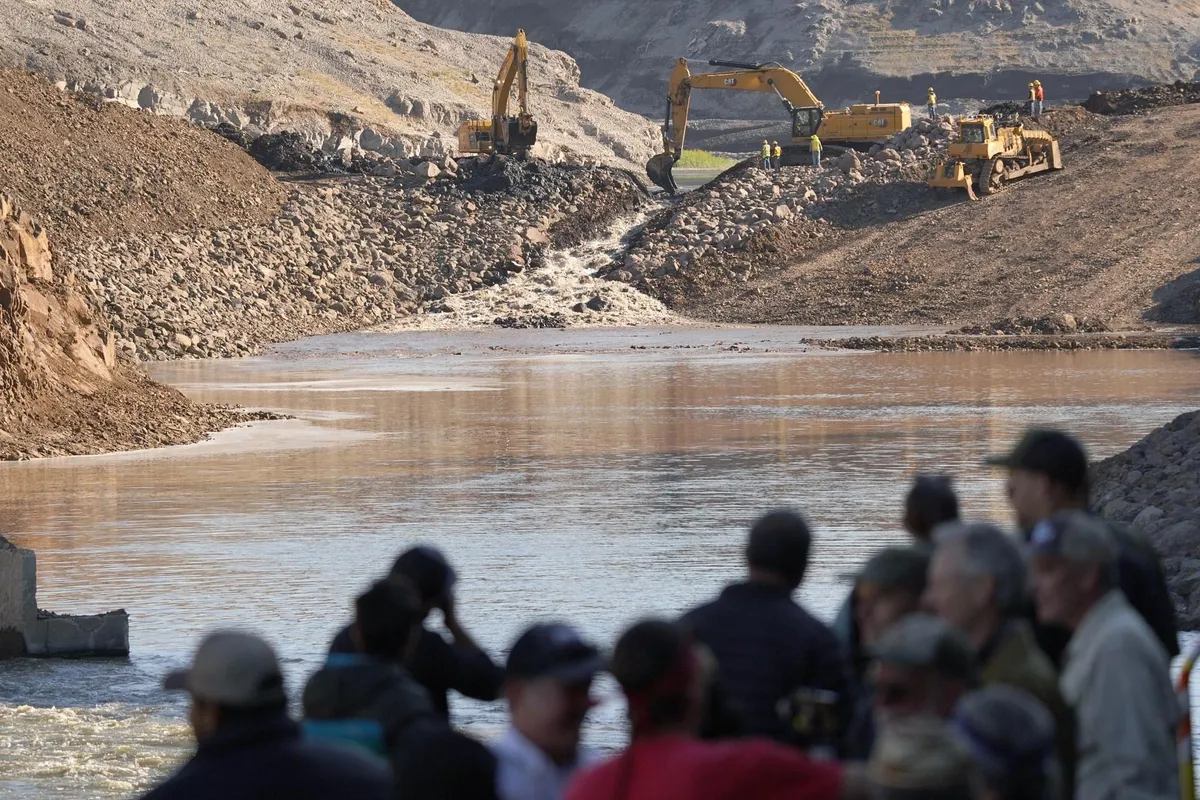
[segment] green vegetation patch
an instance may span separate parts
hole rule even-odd
[[[737,161],[702,150],[684,150],[680,159],[676,164],[676,168],[689,169],[700,169],[723,170],[735,165]]]

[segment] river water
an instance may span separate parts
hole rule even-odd
[[[744,528],[757,512],[780,504],[796,505],[809,513],[818,533],[814,564],[800,595],[815,612],[828,618],[848,590],[844,577],[883,544],[901,540],[897,511],[908,479],[920,469],[954,472],[969,516],[1006,520],[1001,479],[980,465],[983,454],[1001,450],[1031,423],[1062,425],[1081,434],[1098,457],[1114,452],[1198,402],[1200,375],[1194,355],[1176,352],[857,354],[804,351],[801,329],[640,329],[350,335],[309,340],[254,360],[157,364],[152,371],[196,398],[286,411],[298,419],[222,434],[214,443],[171,450],[0,466],[0,532],[38,553],[41,607],[79,613],[128,608],[133,652],[129,661],[13,661],[0,664],[0,797],[127,798],[168,772],[190,750],[182,700],[157,688],[163,671],[184,663],[201,634],[217,625],[257,629],[278,646],[294,689],[317,666],[331,634],[346,619],[353,594],[413,542],[431,542],[445,549],[460,570],[460,613],[478,640],[501,655],[524,624],[536,619],[566,618],[602,644],[641,614],[676,614],[738,576]],[[458,701],[455,719],[486,737],[502,725],[502,708]],[[621,742],[621,707],[614,700],[599,708],[588,737],[601,748]]]

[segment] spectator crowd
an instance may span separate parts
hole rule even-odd
[[[643,619],[624,631],[608,654],[567,623],[536,623],[517,638],[501,667],[476,643],[461,621],[454,601],[457,573],[436,547],[417,547],[400,554],[391,571],[356,598],[354,619],[335,636],[324,664],[303,687],[301,720],[291,718],[280,664],[270,645],[251,633],[218,630],[202,640],[189,667],[166,676],[165,687],[188,692],[197,753],[146,800],[375,798],[459,800],[714,800],[871,798],[881,800],[1176,800],[1182,798],[1177,733],[1184,711],[1170,679],[1170,661],[1179,651],[1173,608],[1158,557],[1148,542],[1089,511],[1087,454],[1077,440],[1062,432],[1034,429],[992,465],[1005,471],[1017,536],[987,522],[962,521],[952,482],[942,475],[916,477],[901,516],[912,542],[880,550],[862,567],[836,620],[828,627],[794,600],[808,568],[814,538],[804,517],[790,509],[768,512],[752,525],[746,542],[744,578],[679,619]],[[598,674],[609,672],[627,701],[629,742],[621,751],[601,756],[581,746]],[[509,725],[500,737],[485,745],[451,726],[450,692],[485,701],[505,700]],[[450,640],[426,626],[434,610],[440,610]]]

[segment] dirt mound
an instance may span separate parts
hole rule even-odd
[[[936,194],[921,181],[856,186],[837,203],[803,204],[803,215],[769,236],[757,236],[754,253],[676,261],[680,276],[646,287],[675,311],[688,316],[728,323],[981,325],[987,321],[1066,314],[1099,319],[1118,329],[1153,322],[1184,324],[1200,322],[1200,233],[1189,210],[1200,205],[1200,184],[1178,178],[1200,168],[1200,155],[1192,145],[1200,125],[1200,105],[1194,104],[1117,118],[1098,116],[1080,108],[1045,114],[1038,124],[1062,130],[1063,172],[1030,177],[978,202],[968,202],[964,195]],[[693,214],[697,230],[725,221]],[[753,228],[764,220],[727,220]],[[801,199],[782,191],[778,204]]]
[[[328,173],[333,172],[344,172],[344,164],[341,159],[313,148],[301,134],[294,132],[284,132],[275,134],[265,134],[254,139],[245,146],[249,154],[264,167],[274,171],[291,173],[306,172]]]
[[[5,195],[0,195],[0,460],[142,448],[197,441],[211,432],[249,419],[230,410],[193,404],[178,392],[156,384],[135,369],[117,361],[114,337],[79,291],[73,274],[54,267],[47,233]]]
[[[1029,109],[1028,104],[1009,101],[999,103],[980,109],[978,113],[982,115],[989,115],[1001,117],[1027,114]]]
[[[1107,115],[1124,115],[1154,109],[1187,104],[1200,103],[1200,81],[1191,82],[1177,81],[1172,84],[1117,91],[1092,93],[1083,104],[1084,108],[1093,113]]]
[[[238,149],[206,131],[180,121],[155,117],[113,104],[98,104],[80,95],[67,95],[34,75],[18,70],[0,70],[0,165],[4,188],[19,197],[25,206],[47,226],[56,242],[72,243],[98,236],[132,235],[226,225],[230,219],[265,220],[277,214],[285,194],[269,174]]]

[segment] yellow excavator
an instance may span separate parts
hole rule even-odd
[[[1058,141],[1047,131],[1028,130],[1017,120],[1004,126],[991,115],[960,119],[959,139],[948,146],[948,160],[937,167],[928,184],[932,188],[965,189],[971,200],[978,200],[978,194],[989,195],[999,191],[1006,183],[1029,175],[1051,170],[1062,170],[1063,166]]]
[[[887,140],[912,125],[911,109],[907,102],[880,104],[877,91],[874,104],[858,104],[844,110],[828,111],[799,75],[777,64],[751,64],[710,60],[708,66],[725,67],[727,71],[692,74],[687,58],[679,58],[672,72],[667,97],[666,119],[662,129],[663,152],[650,160],[646,168],[648,177],[657,185],[674,195],[678,190],[672,175],[673,167],[683,152],[692,89],[711,89],[758,92],[774,92],[792,118],[792,145],[784,149],[784,164],[799,163],[806,155],[811,136],[818,133],[824,145],[859,147],[865,148]]]
[[[528,42],[525,31],[521,28],[517,34],[493,85],[492,116],[491,120],[467,120],[457,130],[459,153],[496,154],[525,156],[536,142],[537,124],[528,109]],[[518,90],[519,110],[517,116],[510,116],[508,110],[514,81]]]

